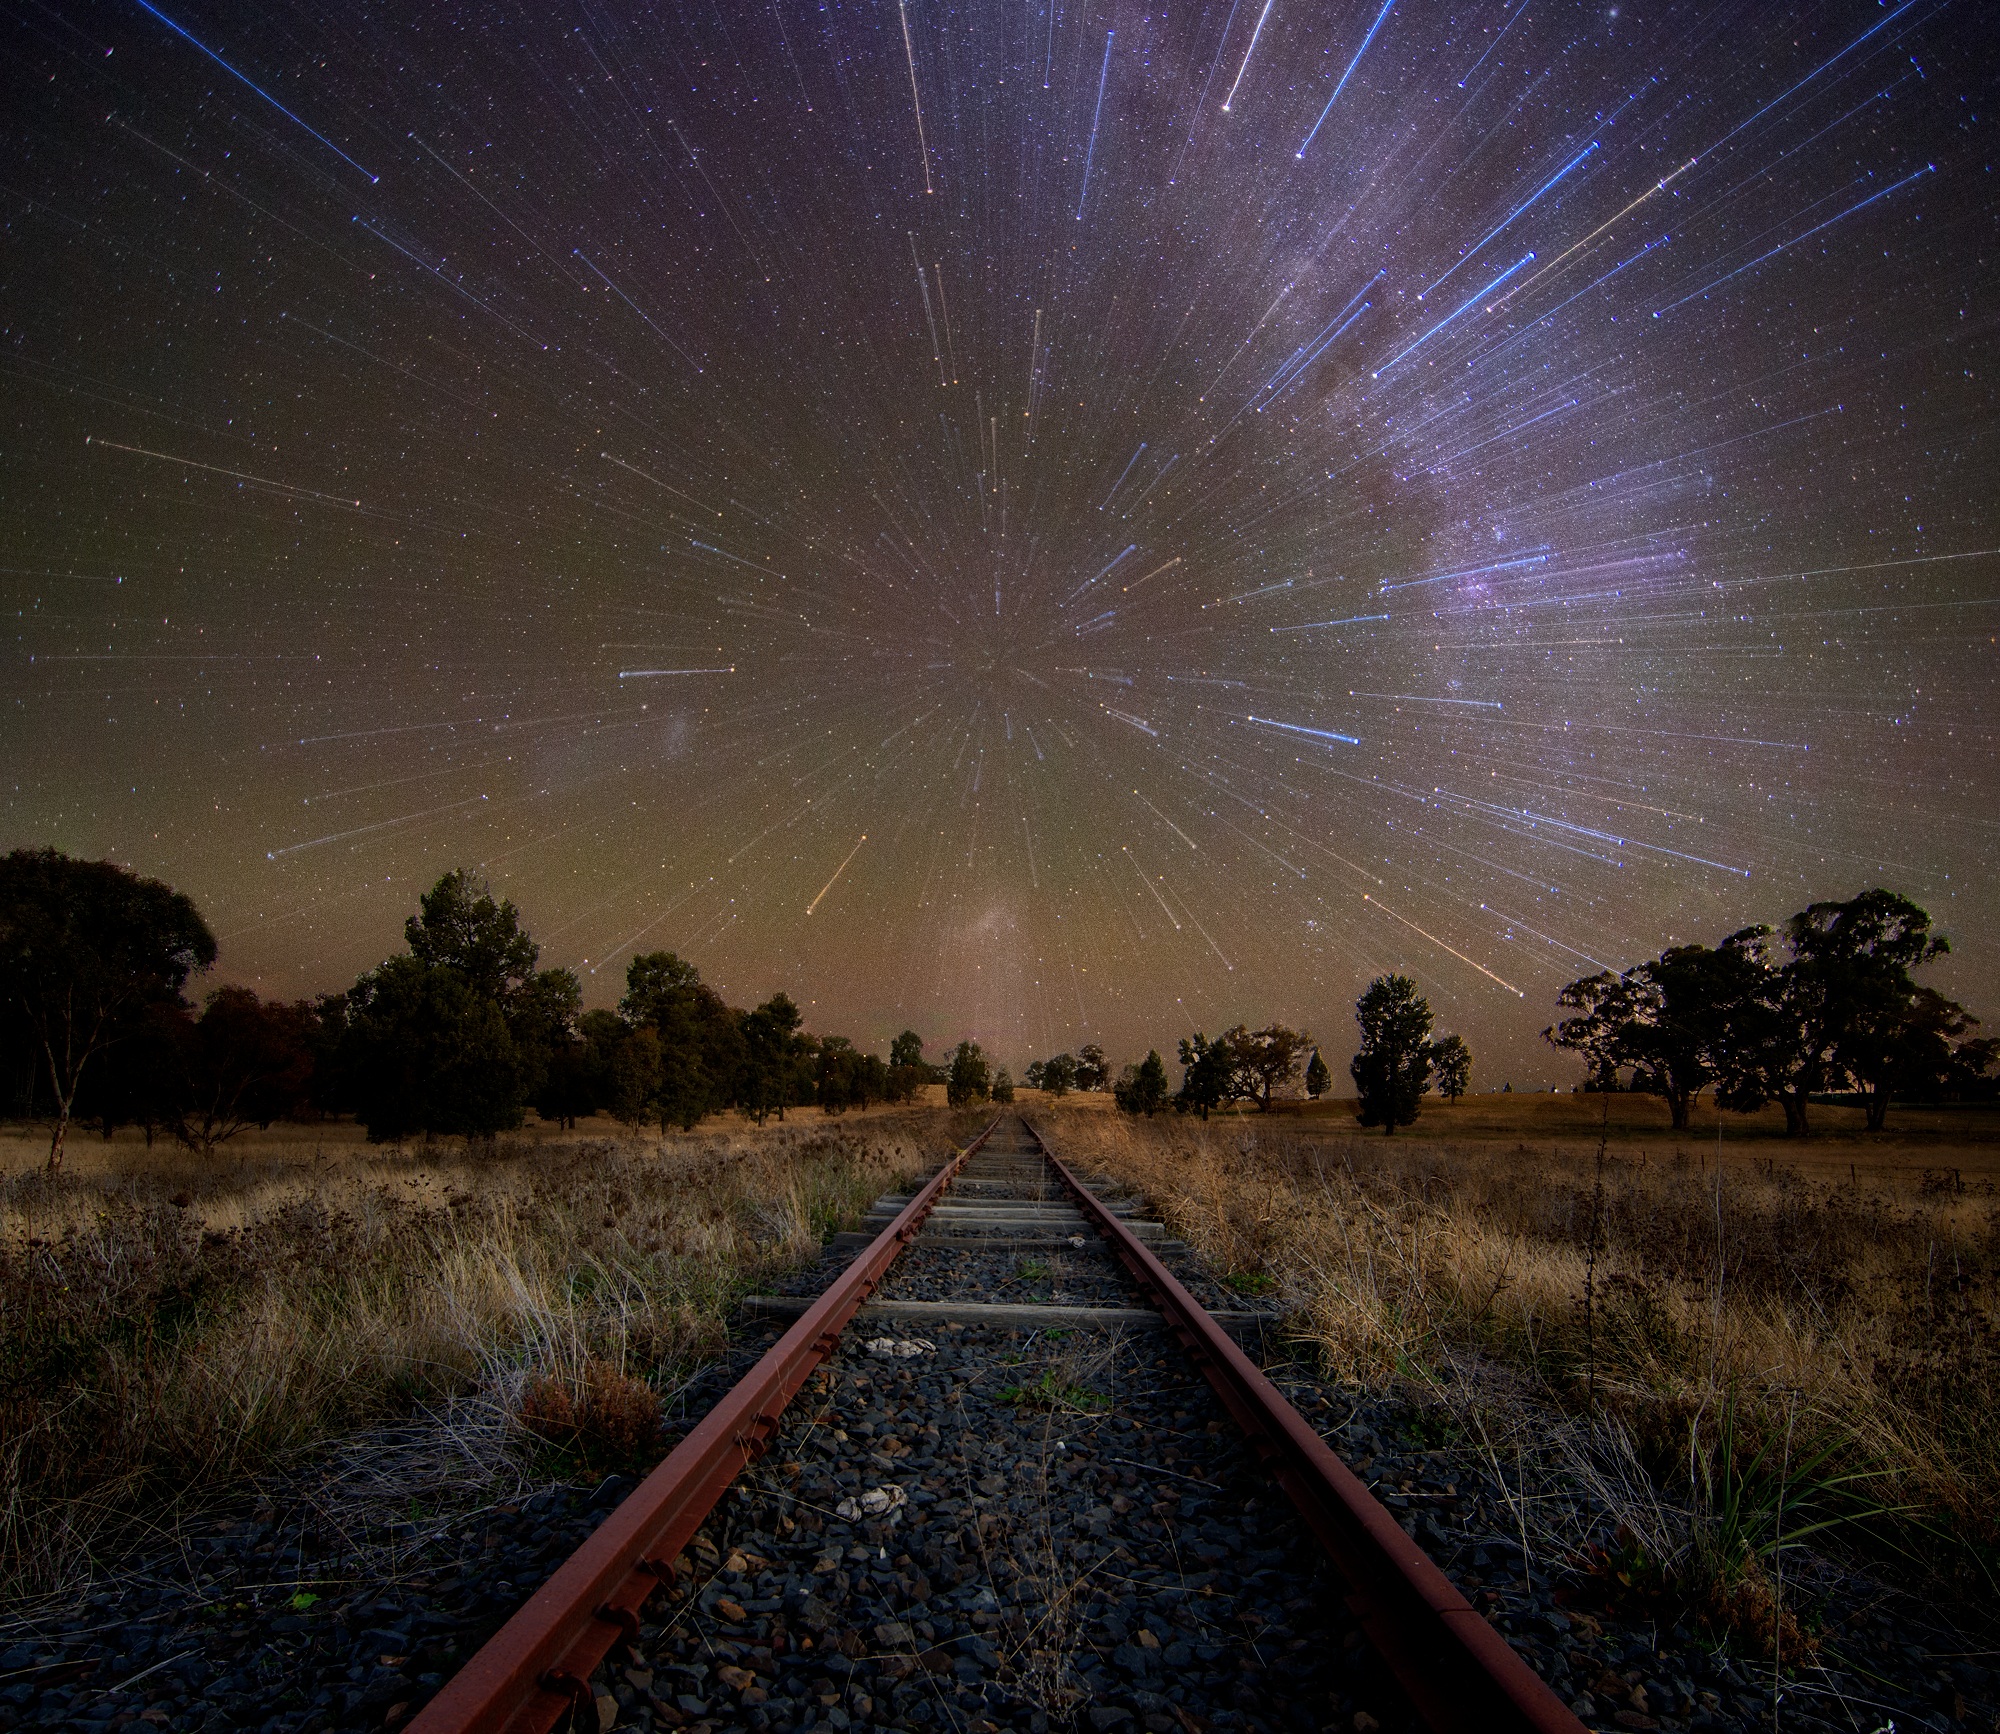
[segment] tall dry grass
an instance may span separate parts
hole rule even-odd
[[[1154,1120],[1041,1113],[1060,1149],[1150,1195],[1171,1227],[1221,1270],[1274,1277],[1297,1329],[1337,1374],[1376,1386],[1399,1381],[1453,1405],[1476,1437],[1560,1447],[1570,1473],[1591,1476],[1657,1558],[1744,1566],[1752,1540],[1718,1533],[1757,1504],[1776,1538],[1826,1517],[1858,1518],[1877,1541],[1914,1552],[1969,1594],[1990,1596],[2000,1552],[2000,1202],[1989,1179],[1967,1185],[1945,1173],[1851,1184],[1612,1140],[1606,1147],[1453,1140],[1443,1111],[1395,1140],[1253,1120]],[[1772,1491],[1782,1465],[1809,1466],[1792,1489]]]
[[[477,1392],[534,1422],[615,1398],[628,1433],[643,1425],[652,1388],[670,1387],[723,1345],[725,1310],[746,1287],[816,1254],[823,1233],[942,1157],[952,1129],[943,1116],[920,1111],[844,1124],[810,1120],[636,1144],[602,1140],[502,1143],[490,1152],[333,1150],[314,1160],[294,1139],[229,1151],[206,1163],[164,1146],[102,1155],[87,1171],[0,1177],[0,1594],[11,1598],[74,1589],[100,1555],[143,1525],[156,1528],[244,1477],[340,1432]]]

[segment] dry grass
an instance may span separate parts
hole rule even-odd
[[[1399,1383],[1443,1401],[1498,1467],[1525,1450],[1572,1484],[1583,1478],[1627,1521],[1625,1572],[1699,1571],[1725,1600],[1775,1562],[1769,1540],[1825,1516],[1906,1507],[1865,1526],[1876,1540],[1913,1552],[1970,1598],[1991,1595],[2000,1534],[2000,1210],[1980,1144],[1869,1176],[1818,1149],[1819,1171],[1801,1174],[1767,1143],[1752,1161],[1716,1161],[1702,1144],[1612,1131],[1600,1166],[1596,1141],[1536,1142],[1533,1098],[1509,1115],[1488,1097],[1477,1118],[1436,1110],[1395,1140],[1342,1129],[1333,1118],[1130,1121],[1097,1113],[1038,1112],[1061,1149],[1147,1193],[1170,1225],[1220,1270],[1273,1277],[1297,1328],[1337,1374],[1374,1387]]]
[[[371,1150],[301,1128],[228,1146],[207,1163],[163,1144],[79,1142],[70,1170],[50,1177],[32,1165],[0,1179],[0,1594],[10,1598],[75,1589],[99,1557],[140,1526],[156,1527],[270,1464],[344,1434],[424,1411],[504,1416],[591,1464],[644,1454],[658,1414],[654,1388],[678,1379],[723,1344],[723,1315],[744,1288],[816,1253],[823,1233],[942,1157],[953,1123],[920,1110],[829,1122],[819,1118],[633,1143],[591,1137],[504,1141],[494,1150]]]

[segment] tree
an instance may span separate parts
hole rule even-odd
[[[495,901],[488,887],[463,868],[445,874],[420,899],[420,911],[405,922],[405,936],[410,955],[426,965],[452,968],[474,994],[504,1006],[526,987],[534,973],[540,949],[520,927],[518,912],[511,901]]]
[[[1043,1087],[1045,1062],[1038,1060],[1031,1060],[1024,1069],[1023,1080],[1027,1087],[1040,1091]]]
[[[411,1134],[487,1136],[521,1123],[523,1095],[517,1048],[498,1002],[476,991],[456,969],[401,953],[364,976],[349,993],[350,1010],[340,1055],[358,1113],[372,1142],[400,1141]]]
[[[89,1073],[138,1028],[149,1006],[178,1004],[189,975],[214,963],[218,945],[189,897],[158,881],[142,878],[111,862],[83,862],[49,848],[15,850],[0,861],[0,1014],[7,1048],[32,1056],[51,1086],[55,1115],[47,1167],[60,1169],[78,1091]]]
[[[1074,1057],[1067,1053],[1062,1053],[1040,1063],[1038,1088],[1047,1094],[1059,1099],[1076,1086],[1077,1066]]]
[[[793,1099],[806,1039],[801,1035],[802,1013],[782,991],[740,1018],[742,1057],[740,1102],[761,1123],[774,1110],[782,1122],[784,1109]]]
[[[1915,983],[1909,972],[1949,952],[1948,940],[1932,932],[1930,914],[1907,898],[1878,887],[1843,903],[1815,903],[1786,923],[1796,990],[1804,993],[1817,1015],[1807,1023],[1827,1043],[1831,1066],[1863,1091],[1868,1130],[1882,1131],[1891,1094],[1930,1066],[1941,1072],[1950,1043],[1976,1022],[1960,1005]]]
[[[1109,1086],[1110,1078],[1109,1068],[1102,1048],[1097,1043],[1087,1043],[1078,1048],[1075,1060],[1075,1088],[1083,1092],[1101,1092]]]
[[[955,1109],[988,1099],[991,1088],[987,1063],[978,1044],[968,1040],[962,1040],[954,1051],[947,1080],[947,1103]]]
[[[702,983],[695,967],[668,951],[636,955],[627,967],[627,990],[618,1008],[631,1026],[655,1029],[661,1050],[661,1072],[653,1103],[663,1132],[672,1124],[689,1130],[707,1114],[725,1107],[738,1090],[747,1059],[747,1037],[740,1014],[732,1012],[714,991]],[[777,1106],[801,1098],[788,1076]],[[794,1007],[792,1029],[797,1030],[797,1015]]]
[[[1331,1074],[1316,1046],[1305,1068],[1304,1085],[1309,1097],[1316,1101],[1325,1094],[1331,1083]]]
[[[608,1104],[615,1117],[635,1131],[648,1118],[658,1098],[664,1074],[663,1054],[657,1028],[649,1024],[625,1031],[610,1054]]]
[[[1011,1104],[1015,1098],[1015,1086],[1009,1069],[1003,1065],[996,1070],[993,1076],[991,1086],[991,1098],[996,1104]]]
[[[252,1124],[267,1128],[275,1120],[291,1116],[307,1098],[312,1078],[316,1013],[311,1003],[264,1002],[252,989],[232,985],[212,992],[199,1019],[177,1010],[171,1051],[171,1128],[177,1140],[205,1155]]]
[[[1718,1100],[1743,1112],[1774,1099],[1781,1105],[1790,1135],[1808,1136],[1810,1097],[1854,1083],[1864,1090],[1871,1129],[1881,1129],[1901,1061],[1929,1045],[1921,1030],[1926,1019],[1970,1020],[1953,1002],[1926,1003],[1909,971],[1946,953],[1949,944],[1931,931],[1930,915],[1904,896],[1877,888],[1844,902],[1818,902],[1788,919],[1783,932],[1791,958],[1781,966],[1773,956],[1775,937],[1769,928],[1748,928],[1727,938],[1719,950],[1732,955],[1736,971],[1723,1006],[1717,1045]]]
[[[1127,1113],[1153,1115],[1166,1105],[1169,1095],[1165,1069],[1157,1050],[1149,1050],[1146,1060],[1137,1066],[1127,1066],[1122,1077],[1114,1086],[1114,1101],[1119,1108]]]
[[[1212,1042],[1200,1032],[1178,1041],[1178,1058],[1184,1072],[1181,1086],[1172,1099],[1177,1112],[1196,1112],[1205,1121],[1211,1111],[1229,1099],[1235,1070],[1233,1045],[1228,1033]]]
[[[1462,1037],[1452,1033],[1436,1040],[1431,1044],[1431,1059],[1436,1088],[1453,1105],[1465,1093],[1469,1085],[1472,1056]]]
[[[1261,1111],[1268,1112],[1275,1091],[1286,1089],[1298,1076],[1306,1053],[1313,1048],[1311,1035],[1274,1024],[1249,1034],[1240,1025],[1232,1034],[1234,1077],[1232,1081],[1233,1094],[1256,1102]]]
[[[924,1043],[915,1031],[905,1029],[891,1043],[886,1094],[890,1101],[904,1102],[914,1099],[923,1088],[933,1081],[932,1069],[923,1058]]]
[[[1572,1014],[1541,1032],[1545,1040],[1558,1049],[1577,1052],[1586,1062],[1586,1090],[1616,1091],[1620,1068],[1629,1063],[1629,1037],[1634,1015],[1631,983],[1607,970],[1569,983],[1557,994],[1558,1005]]]
[[[1363,1127],[1381,1125],[1388,1136],[1399,1125],[1413,1124],[1430,1079],[1432,1052],[1429,1042],[1434,1020],[1427,1002],[1408,977],[1394,975],[1377,978],[1358,1000],[1355,1013],[1363,1044],[1349,1066],[1359,1096],[1358,1117]]]

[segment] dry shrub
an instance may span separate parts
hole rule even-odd
[[[591,1474],[635,1466],[656,1458],[662,1413],[661,1397],[651,1387],[599,1358],[589,1358],[577,1378],[550,1371],[535,1371],[524,1381],[517,1417],[524,1429]]]
[[[1392,1140],[1254,1119],[1132,1121],[1110,1115],[1041,1115],[1061,1151],[1148,1194],[1167,1223],[1218,1268],[1270,1275],[1298,1330],[1337,1375],[1376,1386],[1399,1382],[1451,1407],[1489,1450],[1549,1454],[1567,1415],[1583,1432],[1559,1450],[1565,1477],[1589,1473],[1611,1501],[1721,1599],[1731,1618],[1756,1627],[1757,1567],[1726,1575],[1699,1566],[1699,1545],[1733,1458],[1813,1463],[1809,1484],[1784,1493],[1782,1528],[1843,1516],[1927,1560],[1971,1599],[1989,1593],[2000,1554],[2000,1214],[1992,1190],[1878,1178],[1858,1184],[1613,1142],[1599,1179],[1592,1145],[1531,1149],[1508,1138],[1470,1144],[1420,1133]],[[1630,1503],[1676,1506],[1671,1523]],[[1586,1254],[1597,1249],[1586,1305]]]
[[[723,1318],[745,1288],[779,1273],[881,1192],[940,1160],[952,1122],[922,1109],[828,1126],[816,1119],[637,1143],[503,1141],[487,1154],[458,1149],[301,1152],[297,1142],[245,1140],[207,1163],[130,1144],[52,1177],[39,1169],[0,1179],[0,1596],[75,1590],[140,1519],[153,1529],[281,1458],[424,1408],[472,1415],[471,1393],[513,1410],[530,1374],[584,1404],[577,1426],[607,1447],[640,1427],[638,1396],[587,1371],[597,1364],[641,1382],[677,1381],[724,1344]]]

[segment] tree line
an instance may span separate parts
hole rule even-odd
[[[762,1120],[812,1102],[832,1114],[942,1083],[953,1108],[1014,1099],[1012,1075],[964,1040],[937,1066],[907,1029],[880,1058],[841,1036],[807,1033],[799,1007],[782,992],[747,1010],[728,1006],[692,964],[665,950],[633,957],[617,1009],[583,1011],[575,973],[546,968],[515,907],[463,870],[441,877],[405,924],[405,947],[343,991],[287,1004],[227,985],[194,1005],[185,989],[217,956],[216,940],[187,895],[107,862],[78,861],[51,849],[18,849],[0,860],[0,1064],[17,1113],[53,1119],[49,1164],[59,1167],[71,1124],[138,1125],[202,1149],[278,1119],[353,1113],[373,1139],[492,1134],[521,1125],[527,1108],[562,1126],[604,1111],[632,1126],[687,1127],[729,1108]],[[1617,975],[1605,970],[1562,988],[1548,1042],[1584,1058],[1586,1090],[1642,1090],[1662,1097],[1678,1130],[1703,1088],[1735,1112],[1778,1103],[1790,1133],[1805,1135],[1814,1101],[1853,1091],[1879,1131],[1893,1099],[1993,1099],[2000,1041],[1973,1036],[1977,1018],[1912,975],[1949,950],[1924,909],[1880,888],[1730,934],[1716,946],[1678,945]],[[1157,1049],[1116,1076],[1095,1043],[1029,1063],[1023,1082],[1050,1095],[1108,1090],[1127,1113],[1210,1113],[1240,1102],[1264,1111],[1299,1087],[1318,1100],[1333,1077],[1311,1034],[1276,1023],[1180,1037],[1177,1090]],[[1391,974],[1372,981],[1354,1008],[1361,1041],[1348,1066],[1359,1123],[1390,1132],[1413,1121],[1430,1090],[1453,1102],[1469,1088],[1472,1054],[1459,1035],[1435,1035],[1431,1008],[1410,978]]]
[[[1830,1095],[1859,1094],[1870,1131],[1882,1130],[1892,1099],[1991,1099],[2000,1041],[1970,1035],[1979,1021],[1961,1005],[1914,979],[1912,972],[1949,952],[1926,911],[1902,895],[1877,887],[1848,900],[1815,902],[1776,929],[1762,925],[1739,929],[1713,947],[1695,943],[1676,946],[1619,974],[1605,971],[1571,982],[1557,997],[1566,1015],[1543,1033],[1551,1044],[1583,1058],[1588,1090],[1646,1090],[1667,1102],[1674,1128],[1686,1129],[1691,1104],[1706,1087],[1724,1109],[1748,1113],[1775,1101],[1792,1136],[1808,1135],[1810,1105]]]
[[[79,861],[52,849],[18,849],[0,860],[0,1067],[17,1113],[53,1120],[49,1166],[60,1167],[71,1125],[140,1126],[207,1151],[246,1128],[285,1119],[353,1114],[377,1142],[443,1135],[487,1136],[521,1125],[528,1108],[563,1126],[605,1110],[631,1125],[691,1128],[712,1112],[738,1108],[758,1120],[813,1102],[828,1112],[905,1099],[948,1074],[926,1062],[922,1037],[906,1029],[880,1058],[841,1036],[807,1033],[799,1007],[783,992],[748,1010],[729,1007],[688,962],[664,950],[632,958],[617,1010],[583,1011],[575,973],[539,967],[540,950],[514,908],[463,870],[444,875],[405,924],[405,947],[343,991],[292,1002],[264,1000],[245,986],[217,987],[197,1006],[185,990],[217,958],[217,941],[187,894],[108,862]]]

